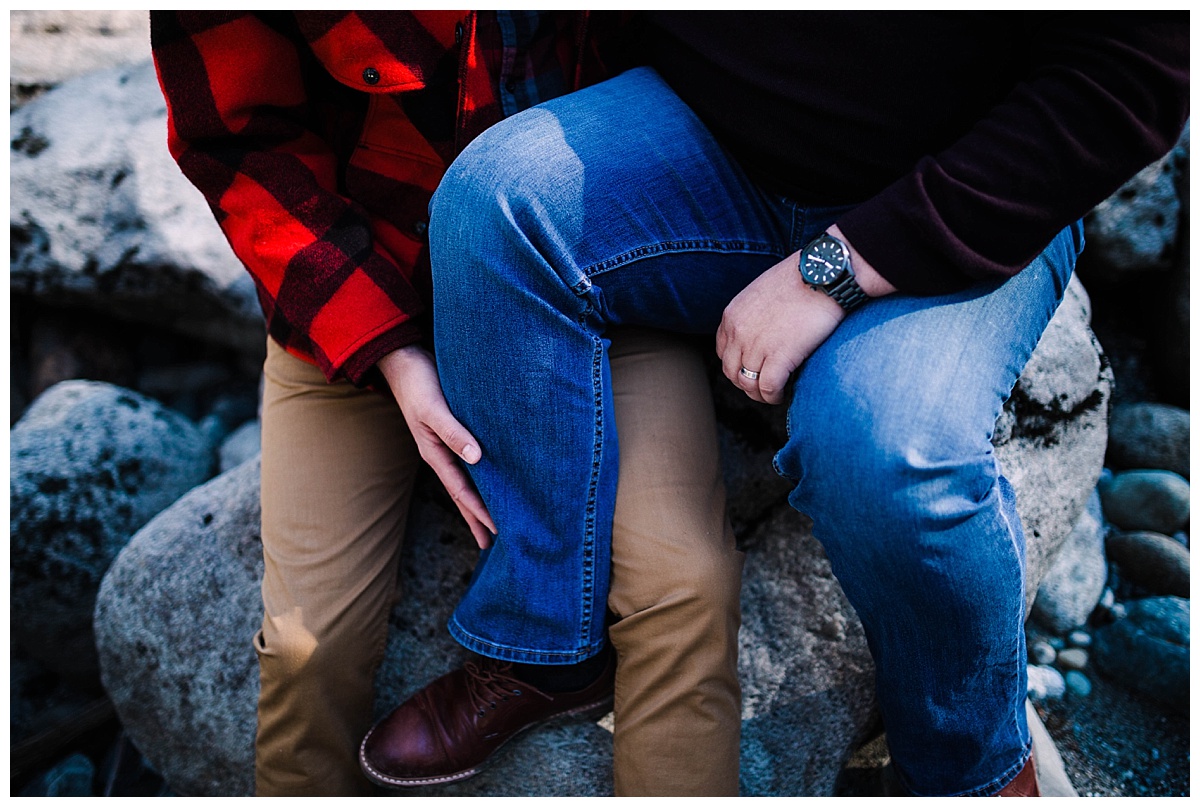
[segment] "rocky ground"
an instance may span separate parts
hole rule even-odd
[[[1191,727],[1189,712],[1169,709],[1143,698],[1101,676],[1092,676],[1092,692],[1086,697],[1071,696],[1037,703],[1037,708],[1062,757],[1071,780],[1081,796],[1190,796],[1191,757],[1190,752]],[[1114,366],[1114,406],[1149,401],[1187,407],[1189,389],[1163,369],[1150,329],[1145,327],[1147,309],[1153,310],[1153,305],[1134,289],[1118,285],[1108,289],[1098,284],[1091,293],[1094,309],[1092,326]]]
[[[1037,708],[1064,761],[1069,777],[1081,796],[1190,796],[1190,721],[1187,715],[1170,715],[1161,708],[1132,697],[1128,691],[1097,677],[1090,695],[1085,698],[1072,698]]]

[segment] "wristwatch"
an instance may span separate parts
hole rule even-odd
[[[851,263],[849,246],[840,239],[824,232],[804,247],[800,254],[799,269],[802,278],[809,286],[830,296],[847,312],[852,311],[866,301],[868,297],[856,280]]]

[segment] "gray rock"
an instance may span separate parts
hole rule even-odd
[[[1027,668],[1028,684],[1028,698],[1037,701],[1054,700],[1061,699],[1066,691],[1065,679],[1061,673],[1052,667],[1031,665]]]
[[[251,790],[257,666],[250,640],[259,623],[258,463],[249,461],[191,493],[142,529],[108,571],[97,605],[97,634],[105,685],[132,740],[180,795],[247,795]],[[829,795],[839,770],[875,720],[872,667],[861,625],[843,595],[804,517],[763,491],[771,469],[751,472],[749,456],[767,451],[782,424],[777,407],[751,426],[735,422],[717,394],[722,421],[745,447],[739,486],[731,485],[730,508],[742,514],[747,550],[739,671],[744,691],[742,789],[743,795]],[[1075,522],[1100,473],[1106,439],[1105,416],[1111,381],[1087,328],[1086,296],[1076,284],[1021,382],[1008,439],[996,447],[1000,463],[1015,488],[1028,543],[1028,587],[1031,599],[1055,551]],[[463,652],[446,635],[445,623],[465,586],[476,553],[463,525],[437,502],[418,495],[401,566],[402,598],[392,613],[386,654],[377,679],[376,713],[380,715],[460,660]],[[575,721],[531,732],[476,778],[438,790],[438,795],[611,795],[611,735],[595,722]]]
[[[259,421],[253,420],[247,422],[239,427],[222,442],[218,450],[220,469],[221,474],[228,471],[259,454],[261,450],[261,427]]]
[[[11,135],[10,170],[11,290],[60,304],[87,306],[136,322],[145,322],[250,353],[263,351],[263,322],[252,281],[232,252],[201,195],[183,176],[167,151],[165,105],[150,61],[96,72],[69,81],[13,112],[10,118]]]
[[[1107,578],[1107,566],[1104,551],[1104,537],[1105,531],[1098,493],[1093,490],[1085,508],[1072,530],[1060,547],[1048,571],[1041,581],[1032,610],[1033,618],[1052,632],[1061,635],[1086,622],[1099,601]]]
[[[1116,563],[1123,578],[1155,594],[1190,598],[1190,553],[1188,549],[1174,540],[1158,533],[1143,531],[1125,533],[1114,531],[1107,537],[1106,548],[1108,557]]]
[[[52,86],[70,78],[100,69],[142,61],[150,57],[149,20],[146,11],[114,10],[13,10],[10,15],[10,92],[13,99],[19,95],[16,87]]]
[[[1092,689],[1092,684],[1089,678],[1078,670],[1073,669],[1066,672],[1064,677],[1066,689],[1071,696],[1083,698],[1090,696]]]
[[[1014,435],[1033,435],[1085,408],[1089,409],[1097,407],[1098,381],[1105,373],[1098,343],[1088,327],[1091,315],[1091,303],[1079,277],[1073,276],[1067,287],[1064,298],[1022,374],[1012,397],[1018,423]]]
[[[1077,670],[1082,670],[1087,666],[1088,660],[1088,655],[1087,651],[1081,648],[1067,648],[1058,654],[1057,662],[1060,669],[1064,671]]]
[[[1178,229],[1180,205],[1173,180],[1177,169],[1174,154],[1169,154],[1144,169],[1088,214],[1085,220],[1085,231],[1088,247],[1081,267],[1086,279],[1108,283],[1138,272],[1166,270],[1170,266]]]
[[[1116,683],[1169,707],[1181,714],[1187,713],[1189,703],[1190,673],[1189,649],[1190,643],[1190,601],[1175,597],[1146,598],[1129,603],[1124,617],[1098,630],[1094,637],[1093,659],[1098,670]]]
[[[1092,637],[1090,633],[1082,630],[1071,631],[1067,638],[1069,645],[1073,647],[1086,648],[1090,647],[1092,642]]]
[[[1106,464],[1113,469],[1154,469],[1171,471],[1189,479],[1190,452],[1190,412],[1179,407],[1156,403],[1133,403],[1114,406],[1110,418]]]
[[[1057,657],[1057,652],[1054,647],[1047,642],[1040,641],[1032,643],[1029,647],[1029,653],[1030,659],[1035,665],[1048,666],[1054,664]]]
[[[1187,480],[1174,472],[1154,470],[1132,470],[1114,474],[1112,481],[1099,487],[1105,517],[1120,529],[1130,531],[1149,531],[1170,535],[1188,522],[1190,507],[1190,488]]]
[[[193,490],[138,531],[104,577],[96,604],[96,637],[103,683],[131,740],[180,795],[251,795],[253,788],[254,713],[257,697],[257,662],[251,639],[261,622],[262,606],[254,581],[261,578],[262,562],[257,495],[259,472],[257,463],[248,463]]]
[[[1110,610],[1117,604],[1115,598],[1115,592],[1110,588],[1106,587],[1100,599],[1099,607],[1106,610]]]
[[[74,753],[57,763],[48,771],[42,774],[21,792],[21,796],[74,797],[79,798],[93,796],[95,769],[93,764],[88,757],[80,753]]]
[[[742,796],[831,795],[836,776],[868,724],[874,707],[873,669],[861,624],[845,599],[820,545],[811,537],[808,520],[784,506],[753,538],[747,556],[743,585],[739,669],[743,692]],[[846,626],[839,633],[822,629],[834,621]]]
[[[1004,473],[1015,489],[1027,540],[1027,611],[1031,609],[1041,582],[1060,546],[1078,521],[1102,469],[1107,433],[1107,409],[1112,390],[1112,374],[1101,348],[1089,328],[1090,303],[1081,282],[1073,276],[1062,302],[1005,406],[1016,412],[1016,424],[1008,441],[996,444],[996,455]]]
[[[1153,357],[1166,387],[1178,400],[1188,400],[1191,375],[1190,348],[1190,278],[1191,274],[1190,253],[1190,126],[1189,122],[1172,155],[1177,168],[1174,174],[1176,193],[1181,205],[1179,233],[1172,267],[1165,285],[1165,293],[1153,324],[1154,346]]]
[[[262,569],[258,497],[260,463],[251,460],[188,494],[144,527],[126,547],[105,578],[95,609],[103,682],[132,741],[177,794],[186,796],[251,795],[253,788],[253,743],[258,685],[257,662],[251,640],[261,621],[260,585]],[[392,614],[386,659],[377,676],[376,713],[382,715],[437,675],[458,665],[466,654],[445,632],[445,623],[462,592],[476,556],[470,538],[454,516],[422,497],[415,504],[401,571],[402,600]],[[611,734],[593,722],[570,721],[528,733],[476,779],[438,790],[439,795],[611,795]]]
[[[137,529],[191,488],[209,477],[213,462],[212,447],[188,420],[140,394],[101,382],[70,381],[57,384],[37,399],[10,432],[10,570],[13,635],[27,652],[55,672],[78,684],[94,683],[97,669],[92,630],[93,604],[105,570]]]
[[[1185,124],[1179,140],[1173,150],[1172,155],[1176,168],[1174,175],[1176,190],[1181,206],[1181,212],[1185,215],[1190,214],[1190,121]]]

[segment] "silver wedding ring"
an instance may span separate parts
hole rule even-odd
[[[753,371],[743,366],[739,371],[740,375],[750,380],[757,380],[759,377],[759,372]]]

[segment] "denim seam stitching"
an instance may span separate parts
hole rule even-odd
[[[594,436],[592,466],[590,474],[586,509],[582,567],[583,600],[580,624],[580,643],[586,647],[589,643],[589,630],[593,615],[593,601],[596,505],[603,433],[603,393],[602,384],[603,342],[593,334],[593,360],[592,369],[594,416]]]
[[[583,268],[585,276],[592,277],[641,259],[670,252],[696,252],[703,251],[758,254],[781,254],[778,245],[733,240],[728,241],[705,239],[690,239],[675,241],[665,241],[639,247]]]
[[[451,619],[448,626],[455,639],[467,649],[487,655],[484,649],[503,651],[511,651],[531,663],[537,663],[541,659],[570,660],[589,657],[599,651],[604,645],[587,645],[575,651],[534,651],[524,648],[492,642],[477,636],[464,628],[455,615]]]
[[[1024,744],[1020,761],[987,783],[971,790],[956,794],[947,794],[952,797],[975,797],[993,795],[998,791],[1015,779],[1028,761],[1033,752],[1031,739],[1029,743]],[[912,796],[923,796],[910,786],[902,772],[896,767],[895,771],[899,777],[904,788]]]
[[[1032,740],[1024,746],[1020,761],[987,784],[968,792],[961,794],[961,796],[972,797],[988,795],[994,795],[993,791],[997,792],[1014,780],[1024,767],[1032,753]]]
[[[1019,647],[1023,645],[1024,619],[1024,606],[1026,599],[1025,571],[1027,564],[1025,540],[1018,541],[1019,535],[1023,540],[1024,534],[1019,519],[1015,525],[1003,505],[1004,491],[1001,483],[1011,485],[1004,476],[997,459],[995,463],[997,478],[995,483],[997,491],[1001,498],[999,513],[1007,528],[1013,551],[1018,561],[1022,573],[1019,580],[1020,596],[1015,605],[1015,618],[1014,635],[1018,636]],[[1020,733],[1021,718],[1024,714],[1024,698],[1017,695],[1012,714],[1012,727],[1019,738]],[[1015,662],[1016,680],[1020,682],[1024,661],[1019,652]],[[1014,498],[1013,503],[1015,508],[1015,489],[1012,494]],[[1032,734],[1028,742],[1032,745]]]

